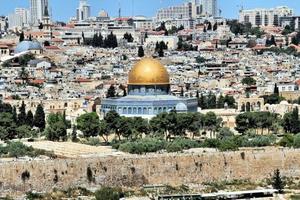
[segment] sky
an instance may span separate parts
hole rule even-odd
[[[119,2],[122,10],[122,16],[142,15],[150,17],[155,15],[156,11],[160,8],[169,6],[182,4],[185,0],[87,0],[92,7],[92,15],[94,16],[98,15],[99,11],[103,9],[107,11],[111,17],[118,16]],[[219,7],[222,11],[222,16],[228,18],[238,18],[238,11],[242,4],[245,9],[258,8],[269,8],[277,6],[288,6],[294,9],[295,14],[300,15],[300,0],[218,0]],[[70,17],[75,16],[76,10],[79,4],[79,0],[49,0],[53,18],[54,20],[63,21],[68,21]],[[22,7],[29,8],[29,0],[0,0],[0,15],[7,15],[13,12],[15,7]]]

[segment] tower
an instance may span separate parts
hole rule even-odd
[[[49,7],[48,0],[30,0],[30,17],[31,15],[30,21],[32,25],[36,25],[42,22],[43,17],[45,13],[44,14],[46,5],[48,7]]]
[[[45,6],[43,18],[42,17],[43,29],[46,31],[50,31],[51,27],[51,22],[49,13],[48,6]]]
[[[92,14],[90,14],[91,12],[90,5],[88,5],[87,0],[80,0],[79,7],[77,9],[77,20],[79,21],[83,21],[87,20],[90,16]]]

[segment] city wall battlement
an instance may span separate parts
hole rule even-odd
[[[284,176],[291,177],[295,177],[300,176],[300,150],[271,148],[262,150],[252,150],[222,153],[176,154],[156,154],[144,156],[138,156],[132,155],[124,156],[111,156],[88,158],[47,160],[20,161],[12,162],[0,162],[0,194],[9,194],[22,193],[32,190],[38,192],[45,192],[50,191],[54,188],[66,189],[70,187],[95,187],[103,185],[110,186],[115,186],[138,187],[144,185],[169,184],[167,185],[198,184],[205,182],[226,180],[247,179],[254,181],[258,181],[270,177],[274,170],[278,168]]]

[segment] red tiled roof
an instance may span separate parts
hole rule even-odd
[[[56,46],[45,46],[45,49],[50,50],[60,50],[60,48]]]
[[[37,79],[29,81],[34,84],[39,84],[39,85],[44,83],[46,81],[43,79]]]

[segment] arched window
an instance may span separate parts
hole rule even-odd
[[[142,113],[142,108],[140,106],[138,109],[138,114],[141,115]]]

